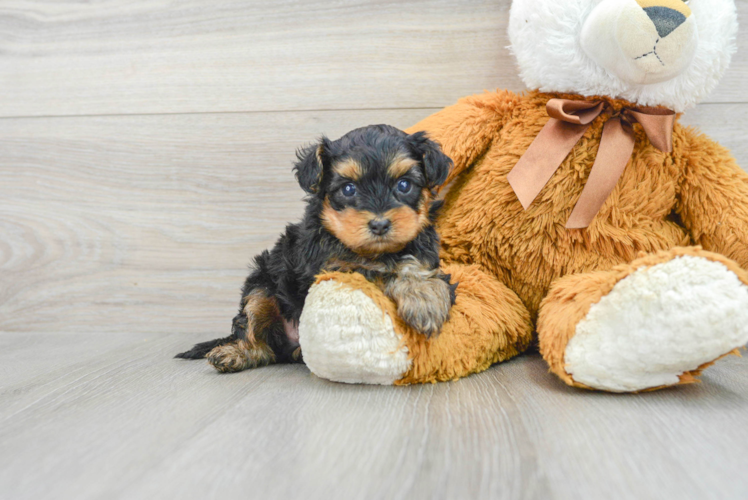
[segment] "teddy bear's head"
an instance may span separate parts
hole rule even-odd
[[[734,52],[737,29],[735,0],[513,0],[509,28],[512,49],[518,61],[521,76],[528,87],[547,92],[570,92],[587,96],[600,95],[626,99],[643,106],[665,106],[679,112],[691,107],[705,97],[716,85],[726,69]]]

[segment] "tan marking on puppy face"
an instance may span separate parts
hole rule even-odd
[[[352,250],[357,251],[367,246],[372,236],[369,231],[368,224],[375,216],[372,212],[358,211],[352,208],[346,208],[341,211],[336,211],[330,204],[327,197],[323,204],[323,208],[321,214],[322,225],[339,240],[345,245]]]
[[[407,206],[402,206],[388,211],[383,215],[391,221],[392,226],[388,234],[391,238],[404,246],[418,235],[422,228],[420,213]]]
[[[390,233],[394,233],[392,238],[400,242],[404,242],[403,246],[414,239],[422,230],[430,224],[429,217],[429,209],[432,199],[432,193],[427,189],[422,189],[421,202],[418,211],[414,211],[411,207],[404,206],[393,209],[385,213],[385,217],[389,218],[393,224]]]
[[[337,211],[332,208],[327,198],[324,203],[321,218],[324,227],[351,250],[362,255],[375,255],[397,252],[401,250],[421,232],[430,223],[428,215],[431,198],[431,193],[425,188],[422,193],[422,198],[418,212],[407,206],[402,206],[388,211],[383,214],[385,218],[389,219],[392,225],[388,233],[382,236],[375,236],[370,231],[368,225],[377,215],[367,211],[358,211],[352,208],[347,208],[341,211]]]
[[[388,173],[393,179],[397,179],[402,176],[406,174],[409,170],[419,163],[415,160],[402,154],[399,154],[392,160],[388,166]]]
[[[419,222],[423,229],[430,224],[429,215],[429,210],[434,196],[429,189],[423,188],[421,195],[421,204],[419,208]]]
[[[363,170],[360,164],[353,159],[349,158],[336,163],[333,167],[334,171],[341,176],[355,181],[360,179],[363,174]]]

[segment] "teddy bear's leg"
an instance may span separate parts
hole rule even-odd
[[[694,248],[678,248],[642,257],[630,263],[609,270],[567,276],[555,282],[541,306],[537,324],[541,353],[553,372],[570,385],[616,392],[634,392],[693,382],[702,370],[721,357],[734,352],[748,342],[748,273],[724,256]]]
[[[300,342],[305,364],[318,376],[339,382],[381,384],[411,384],[455,379],[484,370],[494,363],[512,357],[525,349],[531,340],[532,329],[529,313],[515,294],[499,281],[476,266],[452,265],[443,266],[443,272],[451,274],[453,283],[458,282],[456,302],[439,334],[430,338],[413,330],[397,316],[397,306],[376,286],[358,274],[328,273],[320,276],[307,297],[299,327]]]

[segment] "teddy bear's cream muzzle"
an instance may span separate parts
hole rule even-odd
[[[585,53],[596,63],[626,82],[640,84],[650,84],[670,80],[683,72],[692,62],[698,43],[698,34],[693,13],[683,0],[603,0],[593,10],[586,20],[582,29],[580,42]]]

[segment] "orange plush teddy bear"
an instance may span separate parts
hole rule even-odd
[[[439,226],[443,246],[441,267],[459,283],[456,303],[439,336],[429,339],[414,331],[397,317],[396,307],[374,286],[356,274],[329,273],[321,275],[310,291],[300,323],[300,340],[305,361],[317,376],[344,382],[402,384],[451,380],[477,372],[528,349],[536,331],[541,353],[553,373],[572,386],[619,392],[646,390],[690,382],[708,365],[748,343],[748,177],[723,147],[678,123],[677,115],[703,98],[718,82],[733,53],[737,24],[734,0],[513,0],[508,31],[523,79],[533,91],[521,95],[501,91],[468,97],[413,126],[409,132],[425,130],[455,162]]]

